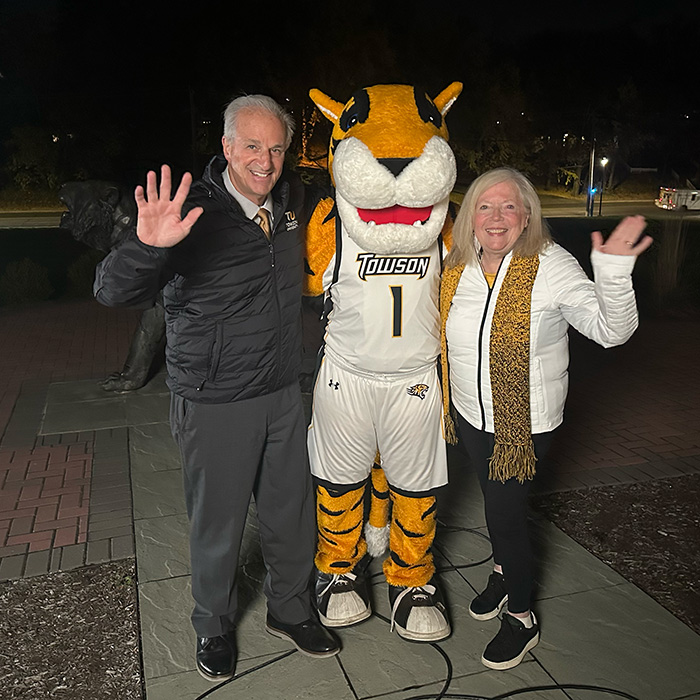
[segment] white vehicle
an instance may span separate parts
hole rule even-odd
[[[700,210],[700,190],[671,188],[661,187],[658,199],[653,200],[657,207],[670,210],[680,209],[693,210]]]

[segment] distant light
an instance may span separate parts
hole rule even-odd
[[[500,125],[500,121],[496,121],[496,125]]]
[[[595,195],[597,191],[597,188],[595,187],[590,190],[591,195]]]
[[[57,135],[52,135],[52,140],[55,144],[56,143],[59,141],[59,136]]]
[[[602,157],[604,158],[601,158],[600,162],[603,167],[605,167],[609,161],[610,160],[606,157]]]

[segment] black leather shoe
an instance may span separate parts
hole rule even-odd
[[[334,635],[322,625],[317,619],[311,618],[299,624],[286,624],[278,621],[268,613],[266,623],[266,630],[273,635],[291,641],[298,650],[306,655],[319,658],[330,657],[340,653],[340,644]]]
[[[205,679],[216,682],[222,681],[232,678],[235,671],[237,650],[234,632],[229,632],[221,636],[211,637],[198,637],[196,651],[196,665],[199,672]]]

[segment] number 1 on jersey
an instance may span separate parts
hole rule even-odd
[[[402,286],[390,286],[391,293],[393,298],[393,328],[392,337],[400,337],[402,334]]]

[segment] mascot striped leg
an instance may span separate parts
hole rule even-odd
[[[421,496],[417,494],[400,493],[391,488],[392,516],[390,531],[390,553],[383,568],[389,587],[389,596],[392,609],[392,626],[402,637],[413,641],[432,642],[446,638],[451,632],[442,595],[434,580],[435,568],[431,551],[436,529],[436,500],[434,496]]]
[[[363,534],[365,491],[367,486],[363,483],[359,486],[355,485],[349,487],[322,485],[317,486],[317,508],[318,542],[315,560],[316,568],[315,595],[320,620],[326,627],[343,627],[358,623],[372,615],[365,572],[369,559],[366,555],[367,547]]]

